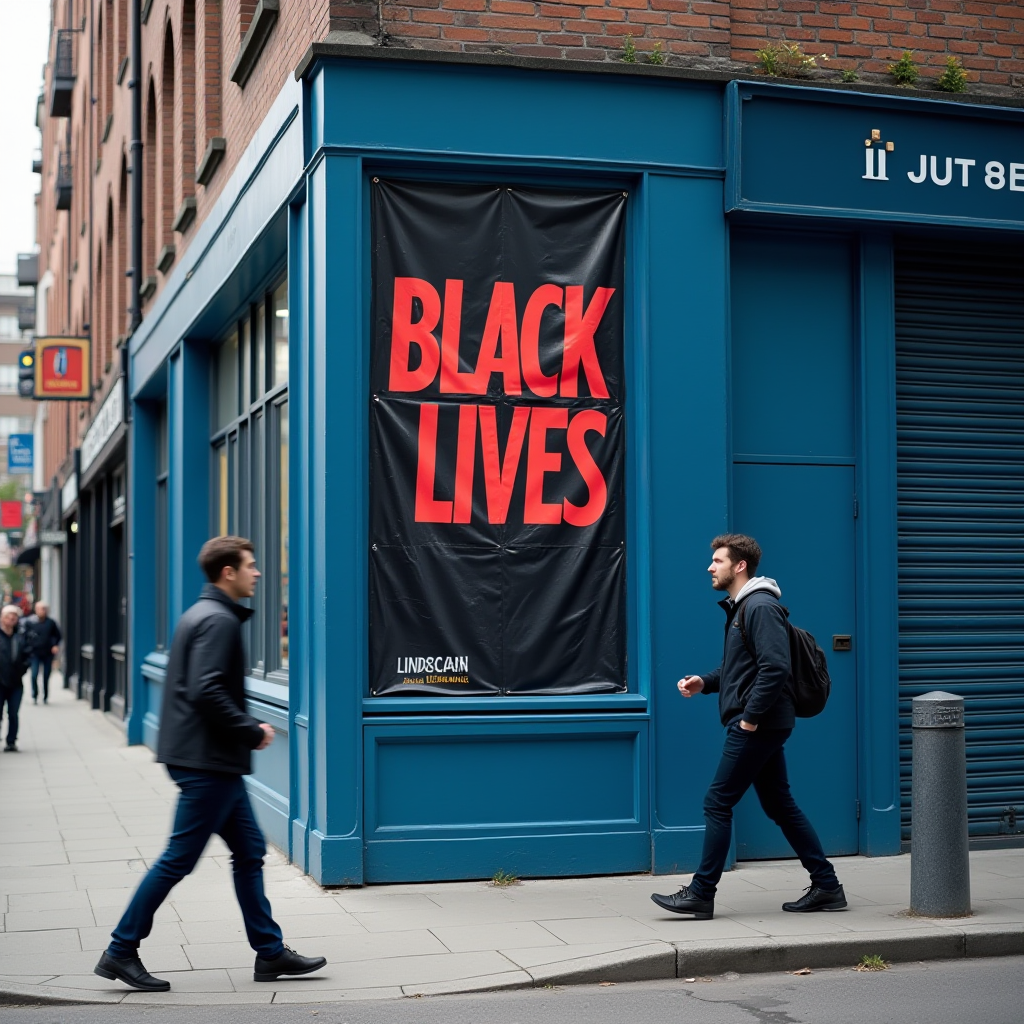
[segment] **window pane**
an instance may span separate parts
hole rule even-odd
[[[241,387],[242,411],[248,411],[252,401],[251,382],[251,361],[250,328],[249,318],[245,318],[240,324],[239,333],[239,338],[241,365]]]
[[[228,501],[229,497],[228,482],[228,451],[227,444],[222,444],[216,451],[218,488],[217,499],[217,525],[218,535],[223,536],[228,534],[229,530]]]
[[[289,461],[288,406],[286,401],[278,407],[279,468],[278,489],[279,582],[278,666],[283,669],[288,669],[289,633],[289,521],[288,517],[289,481],[288,467]]]
[[[228,481],[227,494],[227,534],[238,535],[237,495],[238,439],[237,433],[232,433],[227,444],[228,460],[227,477]]]
[[[217,359],[217,401],[215,421],[217,429],[224,427],[238,416],[239,411],[238,394],[238,332],[232,332],[219,349]]]
[[[157,482],[156,507],[156,539],[155,594],[155,640],[157,649],[164,649],[167,644],[167,588],[168,584],[167,571],[168,549],[168,497],[167,480],[165,476]]]
[[[264,523],[267,491],[265,476],[265,417],[261,410],[253,417],[252,436],[252,466],[251,470],[252,502],[251,508],[252,524],[249,536],[254,543],[257,562],[260,566],[267,562]],[[253,648],[251,656],[256,669],[265,670],[266,651],[265,626],[267,599],[266,588],[258,586],[252,603],[256,613],[251,620],[253,627]]]
[[[265,303],[261,301],[254,309],[253,332],[254,369],[254,399],[258,399],[265,391],[266,385],[266,308]]]
[[[288,352],[289,316],[287,292],[287,281],[283,281],[274,291],[272,301],[273,314],[274,362],[274,385],[283,384],[288,378],[289,361]]]
[[[156,440],[157,444],[156,461],[157,475],[168,473],[169,459],[168,442],[169,444],[167,405],[162,403],[158,415]]]

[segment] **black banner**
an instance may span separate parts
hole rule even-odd
[[[372,694],[550,694],[619,692],[626,687],[623,360],[625,196],[622,192],[563,192],[539,189],[375,181],[372,186],[373,332],[371,360],[370,557],[370,678]]]

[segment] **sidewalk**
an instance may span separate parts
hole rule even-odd
[[[228,853],[219,839],[212,843],[197,871],[173,892],[141,952],[147,968],[172,982],[172,992],[155,996],[133,992],[90,973],[136,883],[162,848],[176,791],[147,748],[126,746],[116,726],[58,688],[47,707],[22,704],[21,752],[0,757],[0,1002],[223,1003],[311,1002],[394,997],[603,981],[628,981],[855,964],[864,953],[901,961],[1024,953],[1024,850],[972,853],[973,918],[939,921],[907,917],[910,858],[844,858],[836,863],[851,905],[845,914],[788,915],[780,904],[799,895],[807,881],[797,862],[757,862],[725,874],[712,922],[699,922],[662,913],[649,899],[651,891],[673,892],[685,878],[640,876],[530,881],[502,890],[484,882],[409,885],[323,890],[272,849],[265,869],[269,895],[288,942],[303,953],[326,955],[330,964],[316,976],[270,984],[252,982],[252,959],[233,894]]]

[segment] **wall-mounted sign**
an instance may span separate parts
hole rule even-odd
[[[33,434],[11,434],[8,439],[8,473],[13,474],[24,474],[33,472],[34,438]]]
[[[372,694],[562,694],[620,692],[626,686],[623,356],[626,194],[375,181],[372,192],[373,324],[371,367],[370,542],[370,683]]]
[[[833,217],[1019,229],[1024,228],[1024,111],[946,101],[894,98],[759,83],[731,82],[727,89],[730,130],[726,190],[726,209]]]
[[[39,543],[44,546],[59,546],[65,544],[67,540],[67,535],[66,531],[60,530],[42,530],[39,534]]]
[[[123,386],[122,379],[118,377],[88,430],[81,446],[80,470],[83,474],[95,460],[122,420],[123,416]]]
[[[61,511],[64,515],[77,500],[78,492],[78,477],[76,472],[73,470],[61,488]]]
[[[77,400],[91,398],[91,344],[89,339],[84,337],[41,337],[36,340],[35,381],[35,398],[49,400],[72,399]]]
[[[15,529],[20,530],[23,525],[23,506],[21,500],[4,500],[0,502],[0,529]]]

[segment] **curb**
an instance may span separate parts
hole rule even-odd
[[[401,997],[480,993],[550,986],[564,986],[612,982],[636,982],[735,973],[746,974],[814,968],[852,967],[864,954],[876,954],[895,962],[962,959],[967,958],[1024,955],[1024,926],[979,926],[958,928],[947,926],[909,929],[899,932],[846,932],[836,935],[754,939],[726,939],[680,942],[655,942],[566,962],[522,968],[502,974],[445,982],[402,985]],[[0,983],[0,1005],[35,1005],[118,1004],[131,994],[133,1005],[164,1005],[161,999],[143,1004],[138,993],[122,992],[109,994],[37,985],[21,985]],[[224,1002],[243,1003],[238,993],[188,993],[197,1002],[212,1006]],[[311,989],[309,1003],[338,1000],[339,991],[321,1001]],[[360,989],[349,989],[342,994],[346,1000],[360,1000]]]

